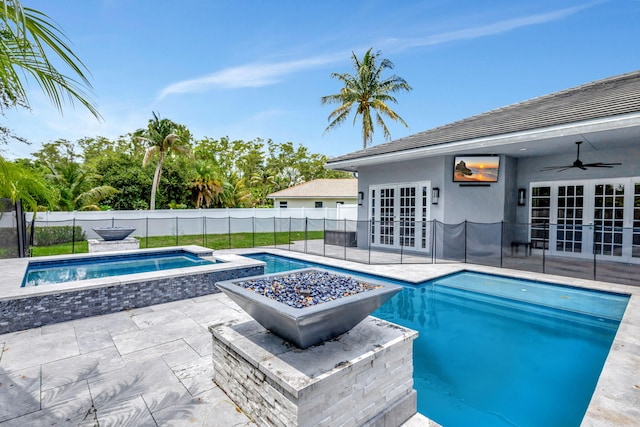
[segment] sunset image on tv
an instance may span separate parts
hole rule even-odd
[[[456,156],[454,163],[454,182],[497,182],[499,166],[499,156]]]

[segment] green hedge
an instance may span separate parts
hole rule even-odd
[[[56,244],[72,242],[75,238],[75,241],[82,241],[86,240],[86,236],[81,226],[52,226],[48,227],[36,227],[34,234],[34,246],[47,246]],[[74,235],[74,227],[75,229],[75,237]]]

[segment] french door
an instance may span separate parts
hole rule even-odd
[[[531,184],[531,208],[530,212],[531,232],[530,238],[533,248],[544,249],[557,254],[574,254],[587,257],[595,254],[602,257],[620,260],[633,260],[640,261],[640,208],[640,177],[631,178],[535,183]]]
[[[371,245],[398,248],[403,247],[420,250],[426,250],[430,248],[430,229],[431,229],[429,208],[430,202],[430,184],[426,182],[371,186],[369,190],[370,222],[371,220],[370,239]]]

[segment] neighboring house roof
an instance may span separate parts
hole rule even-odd
[[[621,115],[640,112],[640,70],[619,75],[510,105],[383,144],[328,159],[327,164],[352,160],[462,141],[508,134]]]
[[[266,197],[271,198],[357,198],[357,179],[350,178],[348,179],[318,179],[307,182],[272,193]]]

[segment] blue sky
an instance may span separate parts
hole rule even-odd
[[[39,148],[39,144],[61,138],[73,141],[86,136],[116,137],[146,126],[153,112],[187,126],[196,138],[266,139],[305,145],[313,152],[334,156],[362,148],[361,129],[350,120],[323,136],[329,114],[336,106],[320,104],[320,97],[339,92],[339,82],[330,78],[331,72],[351,72],[351,52],[360,56],[371,46],[395,64],[394,73],[404,78],[414,89],[397,95],[398,103],[390,105],[410,125],[409,129],[387,120],[391,135],[395,139],[516,102],[640,68],[640,0],[579,1],[447,0],[419,1],[308,1],[120,0],[23,0],[23,5],[40,10],[55,20],[70,40],[72,48],[92,73],[93,97],[104,119],[101,123],[79,106],[66,105],[62,117],[32,83],[29,89],[32,111],[9,111],[0,119],[3,124],[34,143],[29,146],[13,143],[3,149],[8,158],[25,157]],[[382,132],[376,127],[373,144],[384,142]]]

